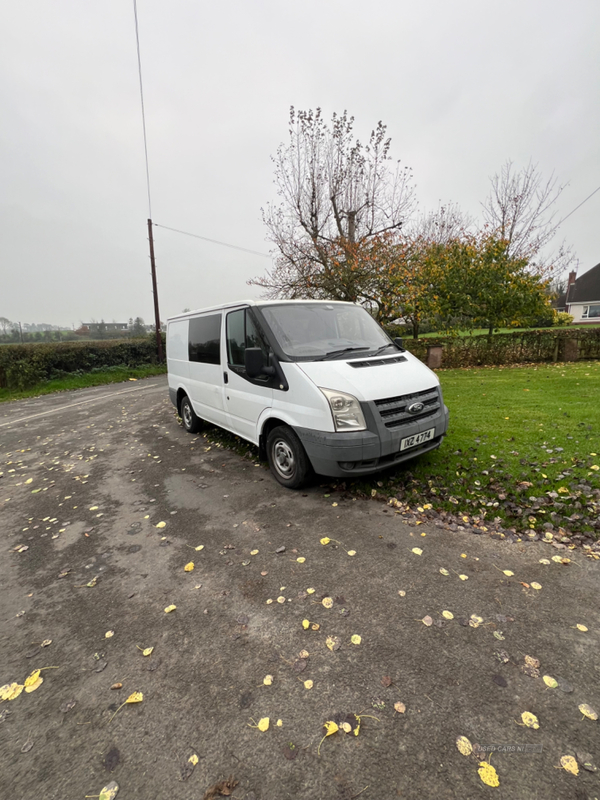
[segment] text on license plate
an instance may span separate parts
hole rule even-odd
[[[434,438],[435,428],[433,428],[426,431],[405,438],[401,440],[400,451],[403,451],[407,449],[421,444]]]

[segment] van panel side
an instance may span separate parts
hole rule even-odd
[[[189,394],[188,386],[189,376],[188,347],[188,319],[168,323],[167,338],[167,362],[169,393],[172,401],[176,406],[177,389],[182,388]]]

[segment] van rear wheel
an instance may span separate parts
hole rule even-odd
[[[180,406],[180,414],[185,430],[190,433],[197,433],[199,430],[202,423],[195,413],[188,397],[184,396],[181,401]]]
[[[269,433],[267,440],[267,458],[271,471],[278,482],[287,488],[296,489],[304,485],[311,472],[311,466],[305,451],[298,437],[292,429],[286,426],[278,426]]]

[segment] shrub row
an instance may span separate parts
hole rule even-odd
[[[590,329],[548,329],[509,333],[495,334],[491,337],[483,336],[432,338],[418,340],[404,339],[404,345],[423,362],[427,361],[427,348],[442,345],[442,368],[503,365],[526,363],[600,359],[600,327]]]
[[[87,373],[117,367],[135,367],[143,365],[157,363],[156,344],[154,340],[142,339],[138,340],[56,343],[40,344],[22,344],[0,346],[0,388],[23,390],[42,382],[70,374]]]

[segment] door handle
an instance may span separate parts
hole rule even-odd
[[[223,379],[225,384],[229,383],[228,382],[228,374],[229,373],[225,372],[223,374]]]

